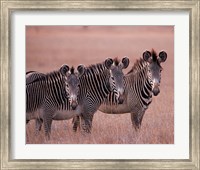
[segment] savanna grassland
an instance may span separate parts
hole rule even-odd
[[[130,60],[130,65],[123,73],[127,73],[131,68],[136,60],[140,58],[145,50],[151,50],[153,47],[158,53],[164,49],[168,55],[166,62],[162,64],[163,69],[160,90],[160,94],[154,98],[151,104],[144,116],[140,131],[136,132],[131,123],[130,114],[113,115],[107,114],[97,111],[94,116],[92,134],[84,136],[80,132],[74,133],[72,129],[72,120],[52,121],[51,141],[46,141],[44,137],[44,129],[35,137],[35,122],[33,119],[26,127],[27,143],[34,144],[50,143],[55,144],[174,144],[174,30],[173,26],[26,26],[26,71],[34,70],[45,73],[59,69],[61,65],[66,64],[77,67],[80,64],[87,66],[91,64],[102,62],[109,57],[113,58],[117,57],[120,59],[125,56],[128,56]]]

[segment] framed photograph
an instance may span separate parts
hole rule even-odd
[[[125,75],[133,80],[136,68],[140,65],[140,59],[143,53],[147,50],[152,53],[159,53],[164,50],[168,56],[165,62],[160,63],[162,71],[160,85],[159,89],[161,93],[153,98],[153,106],[151,103],[145,113],[140,132],[135,131],[132,123],[130,114],[106,114],[101,114],[107,112],[108,106],[104,104],[95,113],[92,124],[92,134],[86,138],[77,131],[75,134],[72,130],[72,121],[53,121],[52,125],[51,140],[46,141],[44,137],[44,132],[40,133],[35,137],[34,129],[35,122],[30,120],[26,127],[27,134],[26,141],[27,144],[174,144],[174,55],[174,25],[138,25],[135,20],[133,25],[89,25],[85,26],[63,25],[56,26],[52,25],[39,25],[35,26],[31,24],[25,27],[26,35],[26,73],[32,70],[36,70],[43,73],[60,68],[64,63],[75,67],[81,64],[89,69],[91,64],[100,63],[104,62],[108,57],[113,58],[114,62],[120,62],[127,57],[129,60],[129,66],[122,69]],[[98,89],[98,86],[91,85],[90,88]],[[119,75],[120,69],[115,68],[119,71],[112,71]],[[27,90],[32,88],[32,85],[27,85]],[[31,77],[31,73],[27,75],[27,79]],[[130,107],[130,111],[133,112],[134,108]],[[109,15],[105,11],[103,15]],[[96,17],[100,17],[100,15],[96,13]],[[125,106],[125,101],[121,106]],[[158,131],[157,127],[162,127]],[[123,12],[124,16],[129,17]],[[143,69],[137,73],[143,72]],[[118,134],[112,136],[109,134]],[[158,68],[157,72],[161,73]],[[132,91],[129,88],[129,93]],[[114,108],[111,109],[114,113]],[[164,93],[167,91],[171,93]],[[159,76],[153,76],[156,78]],[[139,17],[137,13],[137,18]]]
[[[199,119],[199,41],[200,1],[195,1],[82,1],[27,1],[1,1],[1,106],[1,169],[137,169],[199,169],[200,162],[199,151]],[[152,92],[152,102],[145,100],[149,104],[144,113],[139,130],[137,130],[137,122],[129,111],[123,111],[127,114],[117,114],[117,108],[114,114],[108,114],[107,107],[101,107],[95,113],[92,123],[92,129],[91,134],[82,134],[79,127],[75,133],[72,119],[67,120],[53,121],[60,119],[55,116],[52,123],[50,140],[45,139],[45,129],[43,124],[41,130],[37,132],[37,120],[31,120],[27,123],[26,106],[26,74],[35,71],[48,75],[55,73],[64,63],[73,68],[77,71],[80,64],[87,69],[93,64],[104,63],[109,57],[119,64],[126,56],[129,60],[129,64],[123,71],[126,77],[136,73],[136,69],[141,69],[141,61],[145,60],[146,55],[157,56],[150,60],[146,60],[151,65],[154,61],[160,68],[158,85]],[[167,58],[161,60],[164,53]],[[146,96],[146,91],[140,95]],[[152,71],[149,66],[148,72]],[[73,69],[69,72],[73,74]]]

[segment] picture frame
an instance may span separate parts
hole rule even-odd
[[[105,1],[107,0],[99,1],[42,1],[38,3],[38,1],[2,1],[1,2],[1,63],[0,65],[1,71],[0,75],[1,79],[1,105],[0,103],[1,114],[1,169],[77,169],[150,169],[200,169],[200,149],[199,142],[200,144],[199,128],[200,124],[199,105],[199,56],[199,32],[200,10],[200,4],[199,0],[191,1],[122,1]],[[160,11],[189,11],[190,15],[189,50],[190,48],[189,79],[190,83],[189,100],[189,120],[189,130],[190,134],[189,145],[190,154],[189,159],[172,159],[168,160],[158,159],[152,159],[148,160],[144,159],[136,160],[115,160],[111,159],[99,160],[50,160],[52,159],[44,160],[15,160],[11,159],[10,140],[10,118],[12,94],[11,93],[12,84],[11,80],[12,74],[12,60],[10,48],[11,42],[11,38],[10,34],[11,24],[10,17],[13,11],[22,11],[24,10],[28,11],[37,10],[41,11],[46,10],[51,10],[55,11],[64,10],[135,10],[145,11],[147,10]]]

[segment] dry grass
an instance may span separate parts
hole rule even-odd
[[[72,120],[58,121],[53,121],[52,127],[51,140],[46,142],[44,139],[44,132],[43,128],[38,136],[34,136],[35,130],[34,132],[35,125],[33,120],[27,126],[27,143],[42,144],[40,143],[69,144],[170,144],[174,143],[174,57],[174,44],[173,27],[134,27],[128,26],[126,27],[27,27],[26,46],[26,66],[27,70],[35,70],[43,72],[48,72],[57,69],[63,64],[65,63],[76,66],[79,64],[83,64],[87,65],[92,63],[101,62],[108,57],[118,57],[120,58],[126,55],[130,58],[130,64],[129,68],[125,70],[125,74],[130,69],[136,59],[138,59],[145,50],[153,48],[157,51],[165,50],[168,55],[167,63],[163,63],[163,68],[160,92],[158,96],[153,98],[153,101],[144,116],[141,128],[139,132],[136,132],[131,123],[130,114],[112,115],[105,114],[99,111],[95,113],[93,124],[92,135],[83,136],[80,132],[74,133],[72,129]]]

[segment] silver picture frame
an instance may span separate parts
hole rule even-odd
[[[0,99],[1,120],[0,118],[1,136],[1,161],[0,168],[3,169],[200,169],[200,109],[199,105],[200,87],[199,65],[200,59],[199,51],[200,43],[200,32],[199,28],[200,20],[200,0],[195,0],[187,1],[189,0],[147,1],[134,1],[130,0],[118,1],[113,0],[87,1],[65,0],[61,1],[57,0],[37,1],[31,0],[33,1],[16,0],[12,1],[6,0],[1,0],[1,38],[0,81]],[[11,100],[12,96],[11,91],[12,86],[11,79],[12,67],[11,63],[12,59],[10,46],[11,42],[10,30],[11,28],[11,20],[10,20],[12,12],[17,11],[22,11],[24,10],[28,11],[35,10],[43,11],[42,10],[58,11],[61,10],[118,10],[130,10],[151,11],[155,10],[160,11],[188,11],[190,16],[189,17],[190,26],[189,30],[189,49],[190,53],[189,62],[189,80],[190,84],[189,99],[189,130],[190,134],[189,145],[189,159],[174,159],[170,160],[156,159],[124,160],[78,160],[45,160],[15,160],[11,159],[10,142],[10,124]]]

